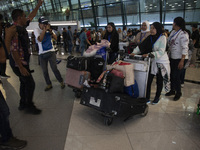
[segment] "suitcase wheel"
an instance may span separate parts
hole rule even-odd
[[[110,126],[112,124],[113,120],[113,118],[111,117],[104,117],[104,123],[106,126]]]
[[[147,104],[147,108],[146,106],[145,111],[140,115],[142,116],[146,116],[148,112],[149,106]]]
[[[80,98],[82,93],[81,91],[76,91],[75,93],[75,97],[78,98]]]

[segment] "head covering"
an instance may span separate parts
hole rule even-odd
[[[148,21],[144,21],[143,23],[145,23],[147,27],[147,29],[145,30],[141,30],[142,33],[145,33],[150,31],[150,25]]]
[[[158,22],[155,22],[152,24],[156,30],[157,33],[156,34],[157,36],[161,36],[159,35],[163,33],[162,24]]]
[[[41,16],[38,20],[39,23],[44,24],[48,24],[50,22],[43,16]]]

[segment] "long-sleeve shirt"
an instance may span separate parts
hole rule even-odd
[[[183,54],[184,56],[185,54],[185,59],[188,59],[188,52],[189,48],[188,47],[189,41],[189,37],[187,33],[188,32],[185,32],[181,30],[177,31],[173,30],[170,35],[168,39],[169,53],[169,57],[173,59],[181,59]]]

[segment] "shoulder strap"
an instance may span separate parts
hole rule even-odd
[[[0,40],[3,46],[6,56],[7,59],[9,57],[7,49],[5,45],[5,43],[0,35]]]

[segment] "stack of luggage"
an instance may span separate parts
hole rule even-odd
[[[104,117],[104,125],[111,125],[113,121],[114,116],[123,116],[126,120],[137,114],[142,114],[144,117],[148,112],[148,106],[145,98],[140,96],[139,91],[138,85],[136,80],[134,77],[134,64],[130,62],[124,62],[120,61],[113,63],[115,64],[105,66],[106,62],[103,58],[91,57],[85,58],[87,57],[79,57],[69,56],[67,60],[66,84],[73,88],[76,97],[81,97],[80,104],[90,107],[100,112]]]

